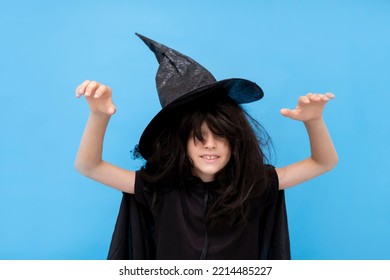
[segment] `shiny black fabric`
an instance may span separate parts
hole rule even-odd
[[[189,92],[216,82],[216,80],[210,72],[194,60],[174,50],[156,42],[139,34],[135,34],[140,37],[155,55],[158,61],[159,65],[156,77],[156,85],[161,105],[163,108],[176,99]]]
[[[136,189],[137,195],[123,194],[123,198],[111,244],[108,259],[201,259],[203,254],[204,259],[290,259],[290,248],[284,191],[279,191],[273,186],[263,200],[256,206],[248,222],[248,228],[238,227],[234,229],[216,230],[206,230],[204,222],[205,193],[208,192],[208,205],[213,201],[212,185],[203,183],[195,179],[188,183],[186,187],[180,190],[168,190],[159,197],[164,199],[164,203],[157,207],[157,214],[153,216],[149,209],[151,198],[147,191],[142,191],[143,183],[138,179]]]

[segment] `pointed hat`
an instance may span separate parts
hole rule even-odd
[[[140,34],[136,33],[156,56],[159,66],[156,76],[156,85],[158,94],[162,108],[147,126],[141,136],[139,143],[139,151],[144,159],[148,159],[153,153],[153,145],[155,140],[169,121],[169,117],[172,117],[172,112],[201,98],[207,96],[212,96],[218,94],[226,94],[238,104],[253,102],[263,98],[263,91],[257,84],[245,79],[234,78],[217,81],[209,71],[192,59],[166,46],[156,42]]]

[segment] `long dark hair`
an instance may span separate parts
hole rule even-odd
[[[269,183],[269,176],[267,176],[267,158],[263,151],[263,147],[269,147],[270,137],[257,121],[253,118],[240,106],[227,96],[217,94],[211,98],[203,98],[199,100],[172,112],[172,116],[159,137],[155,140],[153,154],[147,161],[140,173],[143,179],[155,186],[181,186],[187,177],[191,177],[191,170],[192,164],[186,153],[187,140],[192,135],[202,141],[201,124],[206,122],[210,130],[217,135],[222,135],[229,141],[231,150],[231,157],[226,167],[216,175],[217,187],[216,191],[218,195],[208,211],[208,221],[212,226],[221,225],[230,226],[239,224],[246,221],[252,201],[262,195]]]

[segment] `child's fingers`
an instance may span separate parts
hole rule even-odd
[[[332,93],[328,92],[324,94],[314,93],[308,93],[306,96],[312,101],[324,101],[326,102],[330,100],[335,98],[335,95]]]
[[[88,85],[91,82],[88,80],[86,80],[76,88],[76,97],[79,97],[85,93],[85,90]]]
[[[309,95],[305,95],[307,96],[303,96],[299,97],[298,102],[299,105],[305,105],[310,103],[310,99]]]
[[[116,111],[116,109],[115,104],[114,106],[113,104],[109,106],[107,110],[107,112],[109,115],[113,115]]]
[[[316,102],[321,101],[323,100],[323,96],[322,94],[314,93],[308,93],[306,96],[308,97],[310,101],[312,101]]]
[[[90,97],[88,96],[93,96],[95,92],[100,85],[101,84],[95,81],[91,81],[87,86],[85,90],[85,96]]]
[[[290,118],[292,118],[294,114],[294,111],[290,109],[289,109],[284,108],[280,110],[280,113],[284,116]]]
[[[333,93],[329,92],[328,92],[324,94],[326,96],[330,99],[334,99],[335,97],[335,95]]]
[[[288,117],[289,113],[290,110],[288,109],[284,109],[286,108],[282,109],[281,108],[280,112],[283,116]]]
[[[102,84],[100,84],[100,85],[95,92],[94,97],[94,98],[98,98],[102,96],[102,95],[106,93],[111,92],[111,89],[109,87]]]

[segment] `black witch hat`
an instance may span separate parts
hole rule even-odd
[[[148,159],[153,153],[153,144],[155,140],[161,132],[166,126],[173,113],[177,109],[193,103],[203,97],[208,97],[217,96],[217,94],[223,94],[227,95],[234,100],[237,104],[248,103],[256,101],[263,97],[263,91],[257,84],[245,79],[234,78],[217,81],[209,71],[192,59],[164,45],[158,43],[146,37],[136,33],[150,49],[155,55],[159,63],[156,79],[157,90],[162,108],[147,126],[141,136],[139,143],[139,151],[144,159]]]

